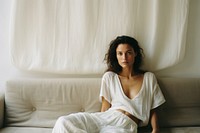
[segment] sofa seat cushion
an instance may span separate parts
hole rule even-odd
[[[200,133],[200,127],[177,127],[175,128],[164,128],[161,133]]]
[[[0,133],[51,133],[52,132],[52,128],[41,128],[27,127],[5,127],[7,128],[0,129]]]
[[[162,128],[160,129],[160,133],[200,133],[200,127],[171,127],[167,128]],[[149,129],[143,129],[142,127],[142,129],[137,132],[140,133],[151,133],[151,130]]]
[[[26,127],[7,127],[2,129],[1,128],[0,133],[50,133],[52,132],[52,128],[42,128]],[[173,128],[162,128],[160,133],[200,133],[200,127],[175,127]],[[151,131],[149,130],[141,130],[137,133],[151,133]]]

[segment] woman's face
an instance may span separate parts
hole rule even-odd
[[[133,65],[135,60],[136,53],[135,53],[133,48],[128,44],[119,44],[117,48],[116,49],[116,56],[119,64],[122,68],[126,68],[127,67],[132,68]]]

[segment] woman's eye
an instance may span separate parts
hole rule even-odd
[[[126,52],[130,55],[133,53],[131,52]]]
[[[117,53],[117,54],[121,56],[123,54],[121,52]]]

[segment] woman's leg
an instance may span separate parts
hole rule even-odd
[[[108,120],[106,125],[102,126],[100,130],[100,133],[137,133],[137,127],[138,127],[136,123],[127,116],[124,114],[118,111],[114,111],[110,112],[110,116],[109,114],[107,119]]]
[[[53,129],[53,133],[91,133],[99,133],[99,129],[98,125],[94,119],[91,115],[92,114],[86,113],[74,113],[76,114],[71,114],[67,116],[63,116],[58,119]]]
[[[137,124],[127,116],[119,111],[109,110],[110,111],[95,113],[77,113],[66,116],[63,116],[58,119],[53,129],[53,133],[100,133],[137,133]]]

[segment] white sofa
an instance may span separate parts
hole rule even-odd
[[[76,112],[95,112],[100,111],[99,92],[101,82],[101,78],[64,78],[60,79],[15,79],[7,81],[5,92],[0,94],[0,133],[51,133],[53,127],[56,121],[59,116],[65,115]],[[200,133],[200,78],[158,78],[159,83],[167,101],[159,110],[159,121],[161,128],[161,133]],[[151,131],[150,126],[146,126],[148,127],[139,128],[139,133],[150,133]]]

